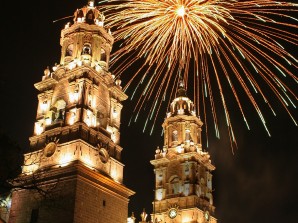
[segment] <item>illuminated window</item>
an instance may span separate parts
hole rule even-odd
[[[51,125],[52,123],[55,119],[55,112],[52,110],[55,108],[51,108],[51,110],[46,113],[45,118],[45,124],[47,125]]]
[[[172,141],[178,141],[178,131],[176,130],[174,130],[172,134]]]
[[[44,131],[44,127],[43,122],[39,121],[40,122],[36,122],[35,125],[35,132],[38,136],[39,135]]]
[[[79,84],[76,84],[75,89],[74,87],[74,91],[69,93],[69,99],[70,103],[78,102],[79,96]]]
[[[75,108],[71,110],[70,109],[69,123],[71,125],[75,123],[76,121],[76,117],[77,119],[76,114],[76,108]]]
[[[43,113],[47,111],[48,107],[48,101],[46,100],[44,101],[40,104],[41,109]]]

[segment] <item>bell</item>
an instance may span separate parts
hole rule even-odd
[[[59,111],[59,114],[55,121],[62,121],[64,119],[63,114],[63,112],[61,108]]]

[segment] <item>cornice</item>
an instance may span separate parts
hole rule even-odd
[[[40,91],[43,91],[51,89],[53,86],[54,85],[58,83],[58,81],[51,77],[48,78],[42,81],[35,84],[34,85],[35,88]]]
[[[108,33],[105,28],[97,25],[92,25],[84,23],[75,23],[68,28],[61,31],[61,37],[62,39],[67,37],[72,34],[77,33],[91,32],[93,33],[100,34],[100,36],[104,37],[107,42],[112,45],[114,43],[114,39],[113,36]]]
[[[199,125],[200,127],[204,124],[203,123],[197,116],[181,115],[177,115],[170,117],[166,118],[163,124],[162,125],[164,128],[167,125],[169,125],[175,122],[179,122],[192,121]]]
[[[101,190],[105,190],[109,193],[122,198],[127,199],[131,196],[135,194],[135,192],[129,189],[122,184],[119,183],[97,171],[89,168],[84,165],[81,161],[77,160],[64,167],[54,166],[49,169],[45,169],[37,172],[33,175],[35,176],[29,175],[20,175],[14,182],[14,186],[22,188],[35,184],[39,184],[37,185],[40,186],[48,184],[49,182],[54,183],[58,183],[66,180],[73,179],[79,179],[84,181],[92,185],[101,189]]]

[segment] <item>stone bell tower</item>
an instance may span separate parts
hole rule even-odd
[[[155,158],[151,163],[154,167],[155,177],[155,199],[153,202],[153,211],[152,218],[154,223],[168,223],[172,222],[179,223],[215,223],[218,221],[213,217],[215,208],[213,205],[212,186],[212,176],[211,172],[216,168],[211,164],[210,155],[202,150],[201,133],[202,122],[196,115],[194,104],[186,95],[183,82],[180,82],[178,91],[176,97],[171,104],[170,109],[163,124],[164,138],[164,145],[162,149],[157,148]]]
[[[54,223],[68,223],[72,222],[89,223],[125,223],[128,215],[128,198],[135,193],[122,184],[124,166],[121,162],[120,131],[121,102],[127,98],[120,86],[121,81],[116,79],[109,71],[109,60],[114,38],[104,25],[104,16],[94,5],[94,1],[89,1],[87,6],[77,10],[74,14],[73,23],[68,23],[61,33],[61,58],[60,63],[51,69],[47,68],[41,81],[33,85],[39,90],[37,114],[34,126],[34,134],[30,139],[30,152],[24,155],[24,164],[21,176],[13,182],[21,189],[13,192],[9,223]]]

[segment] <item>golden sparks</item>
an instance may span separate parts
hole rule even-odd
[[[236,142],[232,125],[231,114],[230,101],[234,100],[245,123],[249,129],[247,101],[252,105],[269,135],[270,135],[264,116],[264,108],[266,104],[275,116],[274,106],[276,100],[285,109],[296,125],[295,118],[291,109],[296,108],[297,98],[297,67],[298,61],[292,53],[297,50],[298,40],[297,20],[294,16],[297,11],[297,4],[270,0],[128,0],[122,1],[111,0],[102,4],[107,20],[107,25],[111,27],[116,41],[121,43],[119,48],[114,54],[112,61],[116,74],[121,75],[126,70],[133,69],[133,73],[124,89],[130,87],[134,89],[132,97],[137,96],[138,101],[134,111],[136,121],[143,109],[147,109],[148,115],[145,126],[151,121],[153,130],[157,115],[163,103],[168,103],[175,95],[179,77],[184,78],[187,86],[194,86],[193,93],[198,113],[202,115],[206,124],[212,120],[215,134],[219,138],[218,112],[224,113],[229,133],[231,142]],[[211,119],[207,118],[209,114]]]

